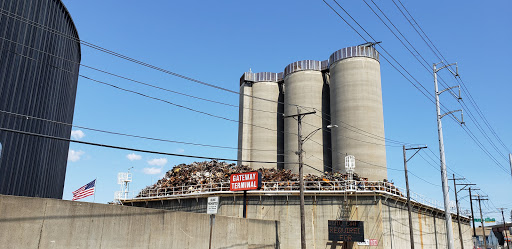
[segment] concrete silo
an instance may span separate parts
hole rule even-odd
[[[257,161],[276,162],[275,164],[253,162],[249,164],[245,163],[241,164],[250,165],[253,169],[262,168],[278,168],[278,162],[283,162],[283,134],[282,129],[283,125],[282,110],[282,92],[282,86],[279,82],[278,73],[263,72],[261,73],[244,73],[243,91],[248,95],[252,95],[252,97],[242,95],[240,96],[243,108],[240,108],[241,120],[245,124],[240,124],[241,132],[239,128],[239,143],[242,143],[239,159]],[[251,85],[250,90],[247,88]]]
[[[240,87],[239,110],[239,118],[238,141],[238,154],[237,159],[239,165],[244,165],[251,166],[250,162],[243,162],[251,160],[251,146],[252,124],[252,98],[249,96],[252,96],[252,83],[245,78],[250,77],[252,73],[244,73],[240,80]]]
[[[329,58],[330,75],[331,121],[333,125],[338,125],[338,128],[332,129],[333,167],[335,171],[345,172],[344,157],[348,154],[356,157],[356,172],[363,177],[367,177],[371,180],[381,180],[387,178],[385,142],[384,137],[384,128],[379,53],[372,47],[355,46],[342,49],[335,52]]]
[[[315,110],[318,113],[305,116],[302,120],[302,133],[304,138],[309,136],[309,139],[303,144],[304,156],[304,164],[310,165],[304,167],[304,174],[314,174],[318,175],[327,170],[324,165],[330,166],[330,159],[329,150],[324,151],[324,141],[329,139],[325,132],[326,126],[330,123],[322,118],[323,113],[328,113],[329,105],[328,97],[329,91],[324,91],[328,88],[322,70],[322,64],[326,69],[327,63],[313,60],[305,60],[292,63],[287,66],[284,71],[284,84],[285,88],[284,105],[284,111],[285,115],[290,115],[297,114],[297,105],[301,113]],[[297,131],[297,120],[293,118],[286,118],[284,121],[284,146],[285,150],[284,157],[284,162],[298,162],[298,157],[295,153],[298,147]],[[298,173],[298,164],[286,164],[284,167]]]

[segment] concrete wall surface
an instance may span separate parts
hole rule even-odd
[[[112,205],[38,198],[21,197],[0,195],[0,247],[13,249],[22,248],[54,249],[59,248],[194,248],[209,248],[210,216],[206,214],[181,212]],[[212,248],[230,248],[235,249],[250,248],[275,248],[278,240],[277,236],[278,222],[269,220],[244,219],[233,217],[216,216],[213,228]]]
[[[405,202],[399,201],[379,195],[339,195],[319,196],[305,195],[305,202],[306,240],[307,248],[343,249],[341,241],[335,244],[328,240],[328,220],[346,219],[364,221],[364,238],[377,240],[377,246],[350,245],[349,249],[397,249],[410,248],[408,214]],[[279,226],[277,230],[280,249],[293,249],[300,248],[300,224],[299,195],[264,195],[248,194],[247,218],[278,220]],[[427,249],[437,249],[446,248],[446,227],[442,210],[422,207],[420,209],[415,205],[412,212],[414,237],[416,248]],[[153,208],[202,213],[206,212],[206,196],[197,198],[141,202],[134,202],[133,205],[140,205]],[[243,200],[241,196],[231,195],[220,196],[219,214],[224,216],[243,217]],[[471,248],[471,228],[467,220],[461,224],[464,240],[464,248]],[[455,248],[460,248],[459,236],[457,223],[454,217],[453,222]]]

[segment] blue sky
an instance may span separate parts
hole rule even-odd
[[[322,1],[143,1],[84,1],[64,0],[78,29],[81,39],[168,70],[238,92],[240,76],[247,70],[281,72],[288,63],[303,59],[326,60],[332,52],[345,47],[361,44],[363,40]],[[402,1],[424,31],[449,62],[458,62],[460,74],[469,91],[490,124],[508,148],[512,148],[512,133],[509,128],[512,85],[508,76],[512,63],[509,57],[510,48],[506,43],[512,39],[510,10],[512,6],[510,1],[433,1]],[[218,119],[192,112],[80,78],[75,109],[74,124],[92,128],[165,139],[232,147],[237,147],[237,123]],[[64,199],[71,199],[71,192],[97,177],[96,202],[106,203],[113,200],[114,192],[120,188],[116,181],[117,173],[134,166],[131,189],[135,191],[153,183],[166,171],[181,163],[191,163],[193,159],[137,153],[128,159],[129,152],[71,143],[72,156],[68,163]],[[506,150],[494,138],[474,109],[470,109],[500,151],[496,152],[469,117],[465,117],[467,126],[508,172],[501,169],[477,146],[460,126],[447,117],[443,118],[445,148],[448,167],[479,186],[493,201],[483,206],[491,213],[495,207],[512,207],[512,184]],[[383,99],[386,138],[416,144],[426,144],[439,156],[435,106],[387,62],[381,60]],[[180,92],[237,105],[238,95],[208,87],[140,66],[82,45],[82,64]],[[416,60],[381,22],[363,1],[337,1],[432,94],[434,86],[431,74]],[[79,129],[74,137],[86,141],[151,150],[226,158],[236,158],[236,151],[151,141],[105,134]],[[226,118],[238,120],[238,109],[194,99],[142,86],[82,67],[80,74]],[[441,201],[439,163],[437,159],[428,163],[430,152],[424,151],[408,163],[412,173],[424,179],[410,176],[411,190]],[[439,61],[390,0],[374,1],[430,65]],[[388,168],[403,169],[403,162],[401,147],[387,146]],[[405,186],[402,171],[388,170],[388,178],[400,186]],[[451,109],[460,109],[460,105],[445,92],[441,98],[444,105]],[[449,85],[457,85],[447,70],[440,73]],[[470,207],[466,192],[461,192],[463,210]],[[332,1],[327,2],[333,4],[343,17],[348,18]]]

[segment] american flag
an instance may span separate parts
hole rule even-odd
[[[95,191],[95,183],[96,179],[78,189],[73,192],[73,201],[87,197],[93,195]]]

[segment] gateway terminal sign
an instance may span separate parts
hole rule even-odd
[[[254,172],[249,172],[236,174],[232,174],[230,177],[230,191],[239,191],[256,190],[261,189],[261,179],[262,177],[261,172],[256,171]]]

